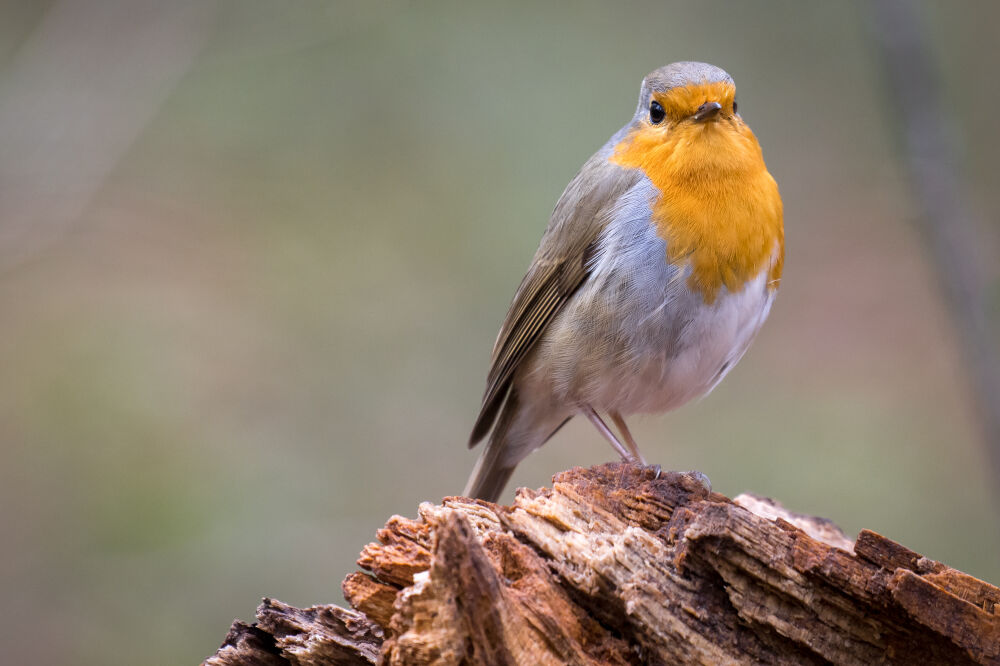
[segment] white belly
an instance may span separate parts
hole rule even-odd
[[[613,395],[607,391],[600,398],[601,402],[609,403],[606,409],[616,409],[625,413],[668,411],[709,393],[743,356],[769,313],[774,293],[766,288],[767,269],[736,294],[721,294],[711,306],[703,305],[685,314],[686,323],[674,345],[666,355],[654,342],[655,330],[645,330],[635,341],[635,371],[628,375],[618,374],[619,390]]]

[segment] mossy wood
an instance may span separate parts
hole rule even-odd
[[[610,464],[558,474],[551,489],[519,491],[511,507],[452,497],[437,505],[422,503],[417,520],[393,516],[357,561],[362,570],[348,575],[342,585],[352,611],[328,604],[301,610],[266,598],[258,609],[256,624],[234,623],[222,647],[205,665],[466,664],[1000,664],[1000,589],[920,555],[871,531],[863,531],[853,543],[829,521],[790,513],[772,501],[746,495],[731,499],[705,489],[700,474],[663,473],[657,478],[650,470]]]

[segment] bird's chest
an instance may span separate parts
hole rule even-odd
[[[633,260],[613,266],[603,280],[605,287],[599,290],[606,297],[600,311],[617,311],[618,316],[603,325],[603,346],[607,351],[607,376],[615,378],[601,402],[619,402],[623,412],[655,412],[673,408],[710,391],[743,355],[767,316],[773,299],[774,291],[768,287],[769,267],[761,267],[756,274],[732,290],[723,285],[710,302],[691,284],[695,268],[690,262],[671,264],[664,260],[665,244],[658,234],[646,232],[633,236],[635,243],[627,252]]]
[[[644,183],[653,190],[647,202],[649,221],[666,244],[665,256],[669,264],[688,267],[688,286],[710,304],[723,292],[737,293],[766,267],[769,273],[768,280],[776,286],[781,277],[783,253],[783,211],[777,185],[766,169],[758,146],[751,133],[740,125],[723,127],[686,125],[660,137],[639,131],[617,146],[611,161],[622,166],[641,170]]]
[[[582,352],[572,366],[562,367],[556,374],[568,397],[625,413],[665,411],[709,392],[740,359],[767,316],[775,291],[768,286],[779,249],[773,245],[771,262],[766,262],[752,275],[730,289],[723,276],[733,270],[722,265],[719,285],[709,300],[693,278],[698,268],[690,257],[671,263],[667,244],[650,215],[651,191],[639,186],[624,199],[621,213],[603,234],[593,272],[560,322],[555,340],[571,341]]]

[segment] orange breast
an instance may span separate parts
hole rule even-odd
[[[713,304],[723,286],[730,292],[737,292],[769,265],[768,288],[776,289],[780,281],[783,262],[783,210],[777,185],[766,169],[758,142],[748,127],[736,116],[728,115],[714,122],[667,124],[663,127],[645,124],[628,135],[616,148],[611,161],[625,167],[640,168],[661,193],[651,208],[659,235],[668,243],[666,260],[674,264],[689,263],[692,268],[688,286],[702,295],[706,303]]]

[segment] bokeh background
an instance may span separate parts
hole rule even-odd
[[[721,493],[753,491],[836,521],[851,535],[866,526],[993,583],[1000,581],[998,499],[947,307],[913,220],[915,211],[891,129],[898,115],[879,77],[865,3],[775,2],[517,3],[146,0],[6,0],[0,4],[0,414],[0,639],[9,664],[192,664],[215,651],[234,616],[248,620],[264,594],[298,605],[341,601],[340,580],[389,514],[415,515],[416,503],[460,492],[477,454],[464,446],[478,406],[495,333],[561,190],[587,157],[631,116],[642,75],[675,59],[703,59],[726,68],[737,80],[741,113],[757,133],[786,202],[786,276],[770,320],[745,360],[710,397],[673,414],[636,420],[634,429],[647,457],[669,469],[703,470]],[[929,28],[971,210],[983,219],[980,260],[996,285],[998,191],[996,171],[1000,3],[919,3]],[[515,485],[541,487],[560,469],[608,461],[613,453],[586,424],[574,422],[517,470]]]

